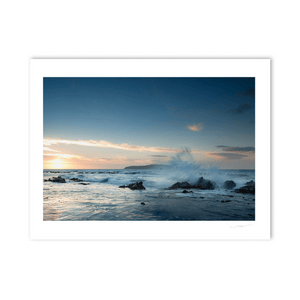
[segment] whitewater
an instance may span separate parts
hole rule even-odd
[[[192,161],[184,161],[178,158],[164,168],[148,169],[144,170],[136,169],[90,169],[80,170],[76,169],[50,170],[44,169],[43,174],[44,179],[60,176],[65,179],[65,183],[47,181],[43,183],[43,221],[99,221],[104,220],[131,221],[135,220],[154,221],[163,220],[168,221],[200,220],[205,221],[248,220],[255,220],[255,195],[237,193],[233,190],[227,190],[221,187],[226,180],[233,180],[236,184],[236,188],[241,187],[251,180],[255,181],[255,170],[223,170],[215,168],[204,168]],[[193,193],[182,193],[183,189],[171,190],[165,189],[177,182],[188,182],[193,184],[201,177],[214,181],[218,187],[213,190],[203,190],[193,189]],[[122,185],[127,185],[136,182],[142,182],[146,190],[134,190],[118,188]],[[78,182],[70,180],[78,177]]]

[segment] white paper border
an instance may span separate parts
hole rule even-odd
[[[246,240],[270,238],[270,59],[31,59],[30,64],[30,239],[74,239],[89,240],[93,239],[116,240],[183,240],[202,239],[206,240],[217,239],[239,239]],[[255,120],[255,174],[256,178],[255,213],[255,221],[43,221],[43,77],[255,77],[256,105]]]

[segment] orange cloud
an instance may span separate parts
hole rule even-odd
[[[198,123],[200,124],[188,126],[188,130],[189,129],[193,131],[197,131],[197,132],[203,129],[204,127],[203,128],[203,123]]]
[[[46,153],[48,154],[44,154],[44,156],[48,156],[53,157],[53,156],[59,158],[70,158],[74,157],[79,158],[83,158],[80,156],[70,154],[56,153],[58,154],[54,153],[48,153],[50,154]]]
[[[43,151],[57,152],[61,152],[60,151],[48,148],[49,147],[43,147]]]

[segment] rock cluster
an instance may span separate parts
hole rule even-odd
[[[65,183],[66,183],[65,179],[63,178],[60,177],[62,176],[57,176],[59,177],[54,177],[51,179],[52,178],[46,179],[44,179],[44,182],[50,181],[50,182]]]
[[[145,190],[145,187],[143,186],[143,182],[135,182],[137,183],[133,183],[126,186],[124,185],[118,187],[120,188],[128,188],[132,190]]]
[[[172,187],[167,188],[167,190],[180,189],[197,189],[208,190],[212,190],[216,188],[217,187],[216,183],[209,180],[207,180],[202,177],[201,176],[195,185],[192,185],[187,182],[181,182],[183,183],[178,182],[171,186]]]

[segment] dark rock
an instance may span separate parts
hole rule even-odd
[[[72,178],[69,180],[73,181],[78,182],[83,182],[83,180],[76,178]]]
[[[188,188],[188,189],[192,187],[188,182],[181,182],[183,183],[178,182],[174,184],[170,187],[167,189],[176,189],[181,188],[185,189]]]
[[[52,182],[61,183],[66,183],[65,179],[63,178],[60,177],[62,176],[57,176],[59,177],[54,177],[51,179],[52,178],[46,179],[45,178],[44,182],[48,181]]]
[[[247,181],[246,186],[251,187],[255,187],[255,182],[252,180],[248,182]]]
[[[189,191],[185,190],[181,193],[193,193],[193,191]]]
[[[209,180],[205,180],[203,177],[199,178],[199,179],[195,185],[191,185],[187,182],[181,182],[183,183],[178,182],[171,186],[172,187],[167,188],[167,190],[178,189],[193,189],[212,190],[218,187],[216,183]]]
[[[228,195],[228,197],[235,197],[232,195]]]
[[[216,183],[209,180],[207,180],[202,177],[200,177],[196,184],[193,186],[192,187],[194,188],[206,190],[212,190],[216,188],[217,187]]]
[[[128,186],[122,185],[123,186],[119,186],[119,188],[128,188],[132,190],[142,190],[146,189],[143,185],[143,183],[141,182],[138,182],[130,184]]]
[[[249,194],[255,194],[255,187],[253,186],[244,186],[240,188],[235,190],[236,193]]]
[[[227,181],[226,180],[222,186],[222,188],[231,190],[236,187],[236,183],[234,181],[230,180]]]
[[[143,202],[140,204],[145,205],[145,203]]]
[[[81,185],[90,185],[90,183],[78,183]]]
[[[224,203],[231,202],[231,200],[223,200],[220,202]]]
[[[146,188],[144,187],[142,182],[135,182],[137,183],[130,184],[126,187],[130,188],[132,190],[143,190]]]

